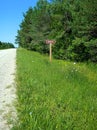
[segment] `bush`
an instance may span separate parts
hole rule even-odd
[[[86,43],[87,51],[89,55],[89,61],[96,62],[97,62],[97,39],[94,39],[90,40],[90,41]]]
[[[87,61],[89,59],[89,55],[87,49],[87,45],[86,47],[85,42],[86,44],[85,39],[80,38],[76,38],[76,39],[72,41],[72,43],[68,48],[68,58],[72,60],[79,61]]]

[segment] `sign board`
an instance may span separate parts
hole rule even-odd
[[[46,44],[53,44],[57,41],[54,40],[46,40]]]

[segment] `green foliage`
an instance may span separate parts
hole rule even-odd
[[[76,39],[72,41],[72,45],[69,46],[68,51],[68,56],[71,60],[80,61],[84,61],[89,59],[89,55],[87,51],[87,48],[85,44],[85,42],[86,44],[85,39],[78,38],[74,38]]]
[[[96,48],[91,50],[93,54],[94,55],[90,54],[91,49],[91,45],[89,44],[95,44],[95,40],[97,39],[97,18],[96,20],[97,14],[97,9],[96,4],[97,6],[97,0],[89,1],[91,0],[80,0],[82,1],[76,0],[51,0],[51,3],[46,0],[38,0],[37,5],[33,8],[29,8],[27,12],[24,15],[24,19],[20,25],[20,30],[18,30],[18,34],[16,40],[16,41],[20,46],[25,48],[43,53],[48,53],[49,50],[47,46],[46,48],[45,41],[47,39],[52,39],[56,40],[56,44],[53,47],[53,54],[55,58],[62,59],[70,59],[78,61],[92,61],[96,62],[97,61],[96,56]],[[91,60],[91,55],[93,56]],[[88,47],[87,43],[89,43]]]
[[[88,64],[80,63],[66,62],[59,60],[54,60],[50,64],[48,57],[43,56],[38,53],[29,51],[22,49],[18,49],[17,52],[17,74],[16,78],[17,84],[17,96],[18,102],[17,106],[18,116],[18,120],[12,130],[96,130],[97,128],[97,74],[97,65],[95,64]]]
[[[87,47],[87,49],[89,56],[89,60],[93,62],[97,62],[97,39],[94,39],[90,40],[90,41],[86,43]]]
[[[93,39],[89,41],[85,41],[87,40],[85,38],[81,39],[82,38],[76,38],[76,39],[72,41],[72,46],[71,44],[68,48],[68,58],[72,60],[78,61],[82,61],[80,62],[85,61],[87,61],[85,60],[93,62],[97,62],[97,39]]]
[[[14,45],[12,43],[2,42],[0,40],[0,49],[3,49],[14,48]]]

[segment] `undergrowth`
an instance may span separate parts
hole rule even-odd
[[[17,54],[17,75],[16,79],[17,85],[17,90],[18,102],[17,106],[18,116],[19,119],[12,129],[13,130],[96,130],[97,128],[97,65],[95,65],[91,63],[85,64],[87,63],[79,63],[67,62],[59,60],[54,60],[50,64],[48,57],[43,56],[38,53],[25,50],[26,49],[18,49]]]

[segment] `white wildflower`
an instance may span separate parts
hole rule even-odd
[[[29,115],[32,115],[32,112],[30,112]]]

